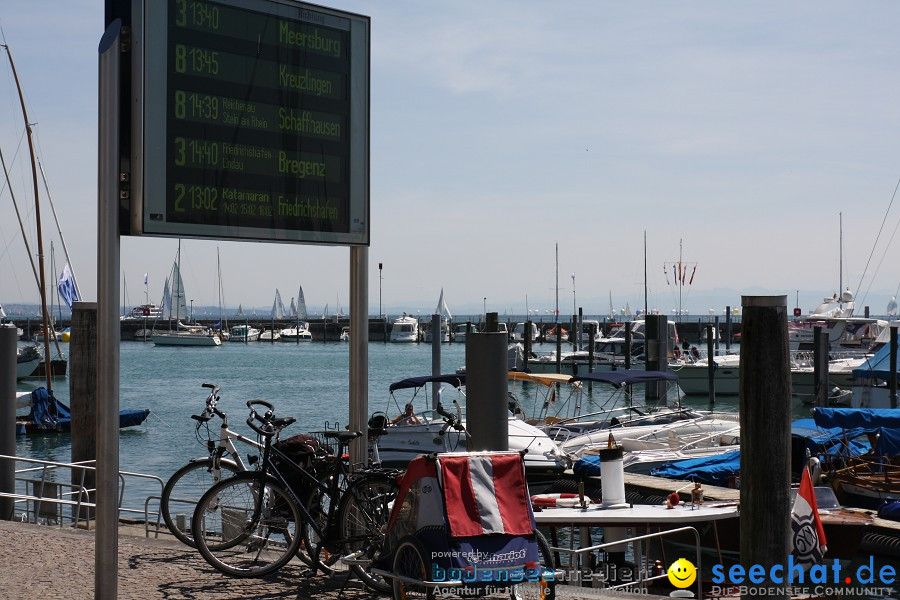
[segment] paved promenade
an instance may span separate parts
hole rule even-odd
[[[122,599],[214,599],[218,600],[258,598],[336,600],[339,596],[341,581],[320,575],[313,578],[303,577],[299,567],[288,566],[268,579],[240,579],[227,577],[208,565],[197,552],[176,542],[121,535],[119,541],[119,570],[118,597]],[[94,537],[92,532],[64,530],[52,527],[0,521],[0,545],[2,556],[0,563],[0,598],[87,600],[94,597]],[[347,588],[343,597],[349,600],[379,598],[357,588]]]

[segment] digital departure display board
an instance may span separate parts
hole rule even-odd
[[[135,58],[142,75],[133,78],[134,101],[143,108],[133,145],[136,165],[132,185],[132,232],[140,234],[357,245],[369,244],[369,121],[369,18],[288,0],[144,0],[139,15],[135,14]]]

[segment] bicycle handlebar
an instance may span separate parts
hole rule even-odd
[[[271,437],[277,432],[295,422],[297,420],[293,417],[274,418],[274,407],[271,403],[261,400],[250,400],[246,403],[250,410],[250,414],[247,420],[247,424],[257,433],[265,437]],[[267,409],[263,415],[259,414],[254,407],[258,405]],[[258,421],[261,425],[257,424]]]

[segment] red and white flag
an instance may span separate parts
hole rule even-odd
[[[800,486],[792,510],[791,524],[792,532],[792,553],[795,558],[795,564],[802,565],[805,570],[815,565],[822,562],[827,549],[824,530],[818,513],[814,490],[808,469],[804,468]]]

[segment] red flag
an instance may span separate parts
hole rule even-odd
[[[796,558],[795,564],[799,564],[806,568],[821,563],[827,550],[825,534],[818,512],[813,485],[810,478],[808,469],[804,467],[800,486],[793,506],[791,523],[792,531],[792,553]]]

